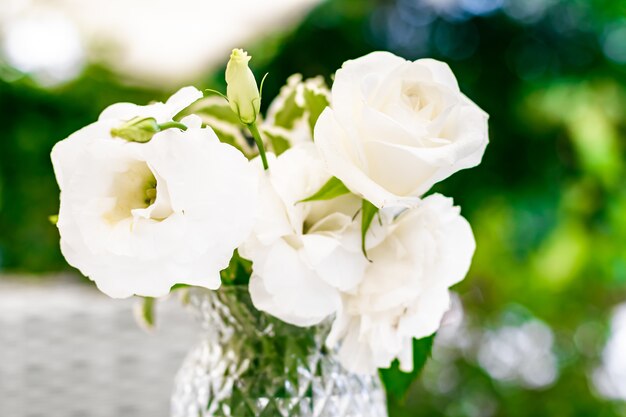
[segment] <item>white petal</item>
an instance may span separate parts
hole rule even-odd
[[[333,108],[339,112],[339,119],[343,122],[349,121],[354,115],[353,111],[358,111],[358,108],[353,108],[352,103],[366,100],[376,94],[381,82],[387,75],[398,67],[406,63],[407,61],[388,52],[376,51],[354,60],[346,61],[341,68],[336,73],[332,88],[332,98]]]
[[[321,279],[331,286],[343,291],[350,291],[361,282],[367,263],[366,259],[358,248],[349,249],[343,246],[340,241],[332,237],[315,234],[310,234],[302,237],[302,240],[307,258]]]
[[[450,307],[450,300],[449,291],[445,288],[436,288],[423,294],[416,302],[410,310],[400,321],[398,327],[398,331],[402,334],[418,339],[429,336],[436,332],[439,328],[443,317]]]
[[[167,100],[165,104],[171,114],[170,118],[174,116],[182,110],[197,100],[203,97],[202,92],[192,86],[188,86],[180,89],[175,93]]]
[[[440,61],[428,58],[416,60],[412,65],[429,68],[433,81],[444,85],[458,92],[459,88],[457,80],[449,66],[445,63]]]
[[[255,280],[261,281],[250,288],[256,307],[292,324],[300,326],[306,326],[318,323],[335,312],[340,303],[338,292],[318,278],[314,270],[304,262],[298,250],[291,247],[282,240],[278,240],[263,254],[258,259],[253,256]],[[263,300],[258,306],[255,300]]]
[[[343,144],[345,132],[336,120],[331,109],[327,108],[322,112],[315,126],[315,143],[326,162],[331,173],[342,181],[350,190],[366,199],[379,208],[392,205],[414,205],[414,199],[401,199],[375,182],[364,173],[363,168],[356,164],[353,160],[349,160]]]
[[[111,120],[126,121],[136,117],[154,117],[160,123],[171,120],[175,115],[198,99],[202,98],[202,93],[193,87],[184,87],[170,97],[166,103],[155,103],[143,106],[138,105],[131,103],[116,103],[106,108],[99,116],[99,120]]]

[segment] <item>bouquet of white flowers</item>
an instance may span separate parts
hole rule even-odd
[[[487,114],[462,94],[448,65],[428,58],[411,62],[386,52],[376,52],[344,63],[329,90],[323,79],[292,76],[269,107],[265,118],[260,113],[261,95],[244,51],[235,49],[226,68],[227,95],[210,90],[203,93],[192,87],[183,88],[165,102],[140,106],[128,103],[115,104],[104,110],[97,121],[56,144],[51,157],[61,192],[58,226],[64,257],[110,297],[160,297],[182,284],[216,290],[221,286],[246,285],[255,308],[294,326],[307,327],[330,321],[332,326],[325,343],[349,372],[371,374],[397,360],[402,371],[413,370],[413,341],[434,334],[450,304],[449,287],[465,278],[476,246],[470,226],[451,199],[438,194],[424,195],[435,184],[459,170],[479,165],[488,141]]]

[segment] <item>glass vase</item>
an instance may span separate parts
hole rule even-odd
[[[330,328],[327,323],[307,328],[294,327],[258,310],[253,307],[247,287],[222,287],[218,292],[194,288],[189,291],[188,300],[192,309],[201,322],[205,332],[200,342],[188,355],[177,375],[171,405],[171,417],[254,417],[258,416],[327,417],[387,417],[385,395],[378,376],[364,376],[350,373],[339,364],[333,352],[324,347],[324,341]]]

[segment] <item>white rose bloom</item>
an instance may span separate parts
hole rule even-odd
[[[184,88],[165,103],[142,106],[126,103],[116,104],[105,110],[97,121],[56,144],[52,152],[52,160],[61,192],[60,212],[57,225],[61,236],[61,249],[67,261],[95,282],[100,290],[112,297],[126,297],[134,294],[146,296],[163,296],[176,282],[215,289],[220,285],[219,271],[227,266],[233,251],[249,234],[253,226],[258,180],[256,170],[235,147],[220,143],[212,129],[202,129],[199,117],[190,116],[181,121],[189,128],[185,131],[170,129],[156,133],[148,143],[137,143],[111,137],[110,130],[137,116],[155,117],[158,122],[166,122],[202,94],[193,88]]]
[[[379,208],[396,205],[408,207],[417,203],[419,197],[435,184],[459,170],[479,165],[488,141],[487,114],[461,93],[454,75],[446,64],[432,59],[422,59],[410,62],[387,52],[375,52],[360,58],[345,62],[342,68],[337,71],[332,88],[331,108],[326,108],[315,125],[315,141],[332,174],[340,179],[354,192],[361,195]]]
[[[251,297],[256,307],[294,325],[305,326],[316,324],[336,312],[341,302],[340,291],[352,291],[362,278],[367,262],[360,250],[359,222],[353,219],[360,206],[360,199],[353,195],[346,195],[327,201],[297,203],[318,191],[330,178],[313,144],[304,144],[286,151],[277,158],[272,154],[268,154],[270,169],[264,173],[259,192],[260,200],[259,217],[251,237],[240,249],[240,254],[253,262],[253,271],[250,281]]]
[[[368,266],[363,279],[356,292],[343,296],[343,306],[339,313],[327,342],[332,347],[339,344],[339,359],[348,370],[360,373],[372,373],[378,368],[388,368],[396,357],[400,362],[401,370],[412,371],[412,340],[429,336],[437,330],[444,314],[449,308],[450,298],[448,288],[463,279],[469,268],[475,247],[475,243],[469,223],[459,215],[459,207],[453,207],[451,199],[435,194],[424,199],[417,207],[404,211],[394,220],[383,220],[387,230],[385,238],[367,251],[372,263]]]

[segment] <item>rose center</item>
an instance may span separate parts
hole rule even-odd
[[[431,120],[439,116],[450,104],[440,90],[430,85],[420,85],[409,83],[402,86],[401,95],[403,104],[408,108],[410,114],[418,120]]]
[[[410,109],[416,112],[420,110],[424,107],[424,100],[422,99],[422,95],[417,86],[408,86],[403,88],[402,95],[404,101]]]

